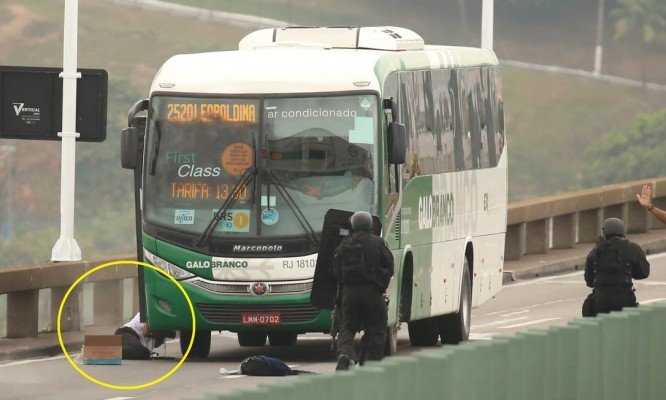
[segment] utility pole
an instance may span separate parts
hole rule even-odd
[[[82,76],[77,71],[77,41],[78,19],[78,0],[65,0],[63,54],[63,72],[59,75],[63,80],[62,132],[57,135],[62,138],[61,163],[61,187],[60,200],[61,228],[60,237],[52,249],[51,261],[76,261],[81,260],[81,251],[74,237],[75,176],[76,147],[76,139],[79,135],[76,131],[76,107],[77,79]]]
[[[594,64],[594,70],[593,72],[595,76],[599,76],[601,72],[602,61],[603,41],[603,34],[604,12],[604,0],[598,0],[597,30],[596,35],[596,42]]]
[[[494,11],[494,0],[483,0],[482,5],[482,22],[481,43],[481,47],[485,49],[493,50]]]

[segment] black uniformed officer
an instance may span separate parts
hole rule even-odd
[[[384,240],[372,233],[372,216],[366,212],[360,211],[353,214],[351,218],[352,234],[343,240],[334,253],[334,270],[340,286],[342,317],[340,330],[337,342],[338,360],[336,370],[345,370],[358,362],[354,346],[354,339],[357,332],[364,330],[364,336],[362,340],[363,351],[367,360],[381,360],[383,356],[387,322],[387,310],[384,294],[394,273],[393,257]]]
[[[642,249],[636,244],[629,241],[625,238],[625,225],[623,221],[617,218],[609,218],[604,221],[603,230],[604,236],[600,237],[595,247],[589,254],[586,261],[585,280],[588,287],[594,287],[591,304],[594,308],[587,315],[595,315],[599,313],[607,313],[611,311],[618,311],[625,307],[637,307],[632,279],[643,279],[649,276],[650,266]]]

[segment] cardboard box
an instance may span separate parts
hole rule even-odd
[[[85,365],[122,365],[122,337],[119,335],[87,335],[84,337],[83,360]]]

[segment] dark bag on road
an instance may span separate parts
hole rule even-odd
[[[592,317],[596,316],[596,313],[594,309],[594,303],[595,299],[594,296],[594,292],[591,292],[586,298],[583,303],[582,308],[582,316],[585,317]]]
[[[276,358],[261,355],[248,358],[241,363],[240,370],[241,374],[255,376],[281,376],[294,375],[295,373],[290,367],[281,360]]]
[[[138,334],[130,327],[122,327],[115,330],[115,335],[121,335],[122,345],[122,359],[127,360],[146,360],[150,359],[151,354],[150,350],[143,346]]]

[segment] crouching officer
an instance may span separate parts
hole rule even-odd
[[[122,327],[118,328],[114,334],[122,336],[122,359],[150,359],[152,353],[154,349],[161,346],[167,338],[175,338],[175,331],[157,331],[151,330],[147,323],[140,322],[140,315],[138,312],[132,319]]]
[[[583,316],[594,316],[598,313],[607,313],[620,310],[624,307],[636,307],[637,305],[632,279],[643,279],[649,276],[650,266],[642,249],[636,244],[629,241],[625,238],[625,225],[623,221],[617,218],[609,218],[604,221],[602,229],[604,236],[600,237],[595,247],[587,256],[585,272],[585,279],[587,286],[593,288],[593,293],[586,301],[583,308]]]
[[[354,339],[357,332],[364,331],[362,345],[366,360],[381,360],[383,356],[387,322],[387,308],[384,298],[384,294],[394,273],[393,256],[382,238],[371,233],[373,224],[371,215],[367,212],[360,211],[353,214],[350,220],[353,233],[341,242],[334,252],[333,269],[340,286],[338,292],[341,296],[341,326],[337,342],[338,362],[335,370],[345,370],[358,363],[354,346]]]

